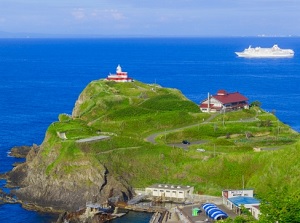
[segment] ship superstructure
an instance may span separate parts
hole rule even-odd
[[[269,48],[265,48],[257,47],[254,48],[250,46],[243,51],[241,52],[235,52],[238,56],[239,57],[246,57],[269,58],[290,57],[293,57],[294,55],[294,51],[291,49],[282,49],[276,44],[272,46],[274,47]]]

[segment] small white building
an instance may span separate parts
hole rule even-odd
[[[169,184],[155,184],[151,186],[150,186],[145,189],[146,194],[153,197],[155,199],[167,200],[178,201],[185,201],[191,199],[192,195],[193,195],[194,187],[190,186],[173,185]]]
[[[239,190],[223,190],[222,192],[223,202],[225,198],[226,200],[230,198],[239,196],[248,197],[253,197],[254,193],[254,190],[252,189],[243,189]]]
[[[260,201],[253,196],[254,194],[254,190],[252,189],[242,189],[240,190],[223,190],[222,193],[223,203],[228,209],[233,210],[236,214],[241,214],[241,208],[243,207],[248,209],[257,220],[260,213],[259,210]]]
[[[251,208],[251,212],[252,216],[253,216],[257,219],[259,219],[260,211],[260,206],[258,205],[253,205]]]

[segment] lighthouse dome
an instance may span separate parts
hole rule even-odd
[[[118,65],[116,69],[116,73],[121,73],[122,71],[122,69],[120,65]]]

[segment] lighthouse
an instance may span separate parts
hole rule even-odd
[[[133,79],[128,77],[128,76],[127,72],[122,71],[122,69],[120,65],[118,65],[116,69],[116,74],[109,74],[107,78],[106,79],[110,81],[121,82],[133,82]]]

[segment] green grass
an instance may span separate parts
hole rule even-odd
[[[200,112],[198,106],[184,97],[180,91],[137,82],[129,83],[117,83],[100,80],[92,82],[80,95],[81,104],[78,103],[74,111],[73,117],[63,114],[59,116],[59,121],[50,125],[47,132],[42,153],[45,160],[54,154],[47,168],[47,174],[53,174],[58,167],[68,174],[81,169],[77,165],[62,168],[63,164],[82,159],[90,159],[96,166],[98,161],[106,166],[111,174],[117,177],[122,177],[134,187],[145,187],[154,183],[165,183],[182,184],[194,186],[197,192],[215,195],[219,195],[221,190],[225,188],[242,188],[242,177],[247,187],[254,187],[257,192],[266,193],[268,189],[264,185],[268,184],[279,187],[282,182],[292,186],[296,186],[299,174],[297,160],[299,156],[299,135],[278,120],[272,113],[268,113],[256,107],[246,110],[235,111],[222,114],[209,114]],[[111,135],[110,139],[106,140],[86,143],[75,143],[77,139],[86,138],[100,134]],[[179,143],[184,139],[194,142],[201,141],[199,145],[192,144],[187,151],[182,149],[166,145],[170,143]],[[153,133],[160,133],[157,138],[158,144],[154,145],[145,141],[145,137]],[[253,147],[279,149],[275,151],[254,152]],[[66,141],[59,138],[57,133],[65,133],[67,137]],[[211,115],[215,116],[211,121],[205,122]],[[203,148],[206,152],[198,152],[196,148]]]
[[[46,168],[46,174],[50,174],[53,169],[58,165],[61,165],[67,162],[67,161],[71,161],[80,160],[84,155],[84,153],[76,146],[74,142],[73,142],[67,141],[69,142],[64,142],[62,143],[60,148],[59,149],[59,154],[57,158]],[[64,167],[65,169],[65,166]],[[69,169],[70,171],[70,168]]]
[[[182,100],[182,97],[177,96],[179,95],[167,94],[169,95],[160,95],[147,100],[141,104],[142,107],[148,109],[148,110],[161,111],[184,111],[195,112],[199,112],[199,107],[192,102],[187,100]]]
[[[67,137],[68,140],[74,140],[88,137],[97,135],[97,130],[87,125],[88,124],[80,119],[71,119],[73,120],[69,120],[61,122],[56,122],[51,124],[51,130],[48,131],[50,131],[54,134],[61,133],[65,133]]]

